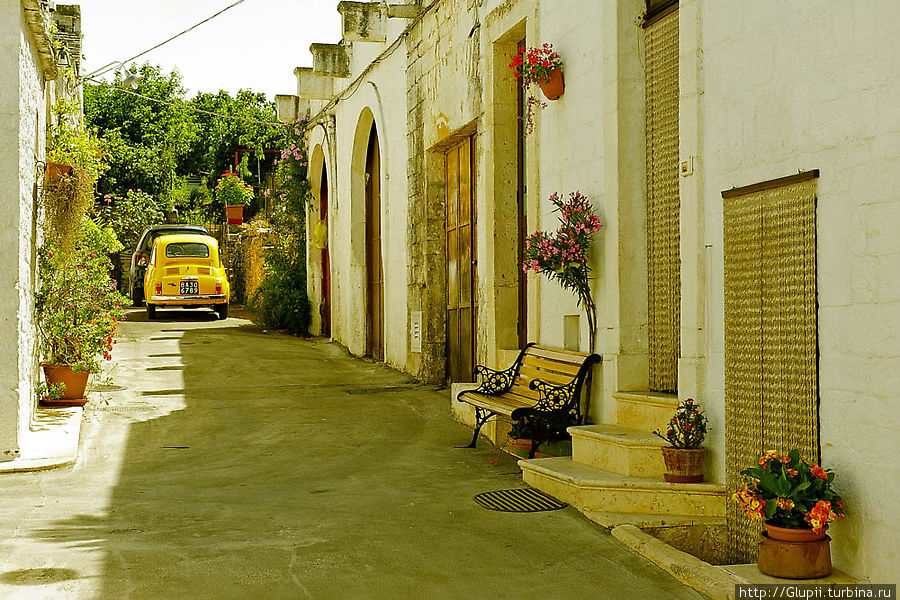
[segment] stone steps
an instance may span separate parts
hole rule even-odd
[[[664,428],[672,417],[679,401],[677,395],[648,392],[620,392],[612,393],[617,405],[616,422],[618,426],[649,431]]]
[[[722,517],[725,511],[725,486],[710,483],[688,484],[669,483],[662,480],[623,475],[576,462],[570,456],[519,461],[524,481],[530,485],[576,507],[582,512],[626,513],[648,515]]]
[[[666,443],[651,433],[649,429],[630,428],[611,424],[601,424],[573,427],[569,428],[568,432],[572,437],[572,461],[627,476],[662,479],[665,472],[665,467],[660,448]]]

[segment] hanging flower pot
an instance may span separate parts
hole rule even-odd
[[[88,370],[74,372],[70,366],[66,365],[61,365],[43,364],[42,366],[48,386],[52,386],[60,383],[65,385],[65,389],[58,398],[51,401],[45,401],[44,403],[49,405],[58,404],[63,404],[67,405],[78,404],[82,405],[86,402],[85,391],[89,374]]]
[[[549,79],[538,79],[538,83],[545,97],[549,100],[556,100],[564,93],[565,87],[563,73],[561,68],[555,68],[549,72]]]
[[[241,204],[235,205],[226,205],[226,215],[228,224],[234,224],[239,225],[243,223],[243,217],[245,205]]]
[[[73,166],[68,164],[55,162],[47,162],[45,172],[45,185],[57,185],[63,177],[67,176],[71,173]]]

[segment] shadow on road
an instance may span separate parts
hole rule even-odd
[[[631,554],[573,510],[528,514],[487,512],[471,500],[479,492],[523,485],[514,462],[504,457],[497,466],[488,462],[497,455],[486,444],[475,451],[453,448],[466,440],[468,432],[450,419],[448,397],[380,365],[352,359],[339,346],[270,333],[232,319],[212,326],[204,313],[185,311],[161,321],[156,330],[133,314],[126,330],[142,353],[137,374],[120,383],[130,388],[130,402],[175,403],[171,413],[131,423],[118,480],[103,516],[74,515],[36,533],[43,540],[104,553],[100,599],[144,599],[417,598],[599,597],[622,598],[695,596],[642,559]]]

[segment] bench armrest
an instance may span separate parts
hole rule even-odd
[[[552,384],[541,380],[532,380],[529,385],[530,388],[539,392],[539,400],[531,410],[535,412],[552,412],[564,410],[569,410],[573,408],[573,402],[577,404],[578,399],[575,393],[578,386],[578,381],[576,377],[571,382],[561,385]]]
[[[510,390],[514,382],[518,365],[514,365],[507,369],[502,371],[495,370],[482,365],[477,365],[474,370],[475,377],[482,376],[481,385],[473,391],[487,395],[498,395],[506,392]]]

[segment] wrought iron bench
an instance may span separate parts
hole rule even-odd
[[[473,439],[467,447],[474,448],[481,428],[492,416],[505,415],[515,421],[528,420],[544,424],[543,429],[549,431],[565,431],[565,427],[582,424],[581,392],[583,385],[595,363],[601,362],[601,356],[548,348],[529,343],[520,352],[514,363],[507,370],[497,371],[478,364],[474,370],[476,377],[481,375],[481,383],[477,388],[460,392],[456,400],[472,405],[477,413]],[[530,456],[534,455],[537,444],[533,442]]]

